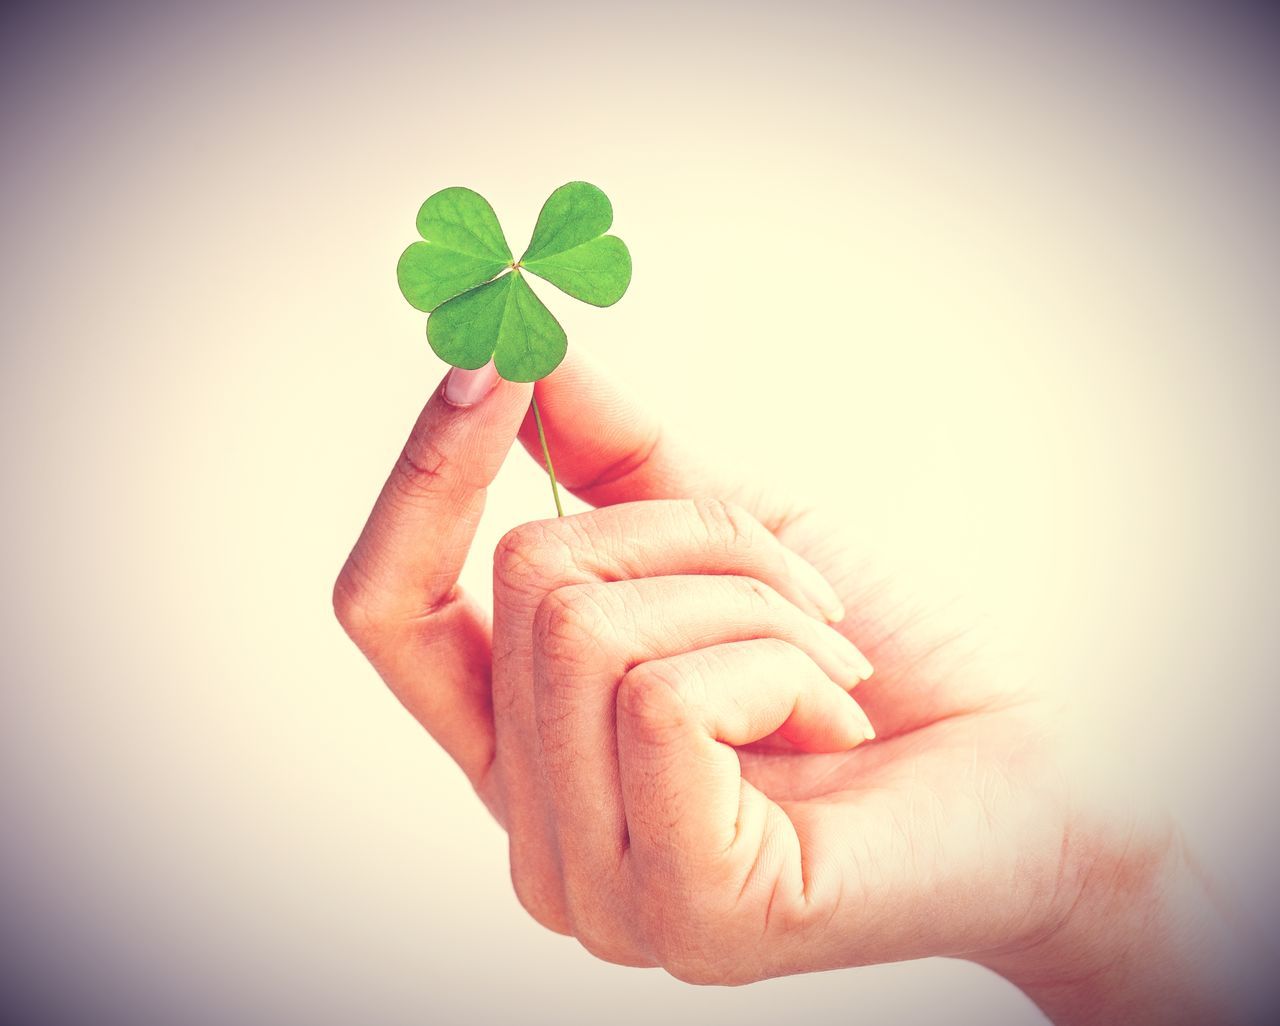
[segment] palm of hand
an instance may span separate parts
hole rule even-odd
[[[850,554],[857,551],[818,515],[773,517],[775,534],[832,580],[851,613],[840,629],[870,653],[877,673],[853,692],[879,731],[876,743],[838,754],[801,753],[777,735],[738,749],[743,778],[780,806],[795,827],[808,874],[838,879],[821,914],[826,922],[846,921],[848,928],[826,931],[850,939],[842,951],[823,947],[817,968],[938,954],[977,954],[1013,943],[1032,943],[1064,899],[1058,886],[1069,808],[1052,738],[1053,708],[1025,682],[1011,690],[993,683],[1012,679],[1010,668],[993,666],[965,625],[921,618],[904,606]]]

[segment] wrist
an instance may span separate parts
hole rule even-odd
[[[1188,853],[1180,833],[1169,824],[1144,833],[1133,829],[1119,843],[1093,842],[1071,860],[1064,858],[1065,900],[1031,941],[978,960],[1022,989],[1059,1026],[1076,1023],[1225,1023],[1249,1021],[1249,1002],[1259,994],[1247,968],[1254,956],[1229,922],[1203,874]]]

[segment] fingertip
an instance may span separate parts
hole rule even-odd
[[[870,741],[877,737],[875,729],[865,712],[859,704],[851,699],[855,727],[860,734],[862,740]]]
[[[477,405],[493,391],[499,380],[499,375],[492,359],[488,363],[477,369],[454,367],[447,373],[441,391],[441,398],[448,405],[458,409],[464,409]]]
[[[852,748],[866,741],[875,740],[876,732],[865,712],[859,704],[849,696],[846,707],[846,719],[850,741],[847,747]]]
[[[817,568],[789,548],[782,546],[782,552],[792,581],[816,615],[830,626],[840,622],[846,617],[846,610],[834,588]]]

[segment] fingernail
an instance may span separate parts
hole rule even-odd
[[[492,360],[483,367],[473,370],[454,367],[447,376],[443,392],[443,400],[456,407],[468,407],[476,404],[492,391],[498,380],[498,374]]]
[[[872,740],[876,737],[876,733],[865,712],[858,703],[851,698],[849,703],[851,710],[851,716],[854,726],[854,734],[865,740]]]
[[[845,618],[845,609],[833,587],[814,566],[789,549],[784,548],[784,554],[791,574],[796,584],[825,620],[830,623],[837,623]]]
[[[874,669],[867,657],[850,641],[834,628],[831,629],[837,649],[852,675],[863,681],[872,676]]]

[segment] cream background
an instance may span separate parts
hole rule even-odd
[[[966,964],[937,961],[778,980],[735,991],[690,989],[661,975],[603,965],[526,918],[507,884],[504,841],[449,762],[402,712],[331,620],[328,589],[411,422],[442,372],[392,273],[422,198],[445,184],[469,184],[489,197],[518,248],[550,188],[583,177],[610,193],[637,272],[619,307],[597,312],[542,290],[576,346],[589,347],[682,433],[836,503],[910,568],[990,606],[1135,754],[1223,877],[1275,936],[1276,629],[1278,206],[1273,32],[1220,4],[1212,18],[1081,5],[794,4],[688,5],[115,6],[10,14],[4,34],[0,424],[3,440],[0,918],[10,1001],[61,1010],[61,1021],[224,1023],[618,1022],[1041,1022],[1013,988]],[[467,583],[487,589],[486,558],[505,527],[551,512],[543,474],[517,450],[494,488]],[[1104,730],[1097,751],[1103,769],[1127,762]]]

